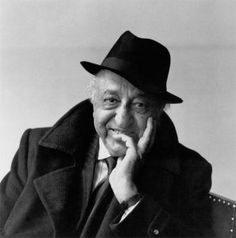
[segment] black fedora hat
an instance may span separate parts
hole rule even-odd
[[[160,99],[167,103],[182,103],[182,99],[168,92],[166,85],[170,64],[170,55],[167,48],[154,40],[142,38],[136,36],[129,31],[125,31],[119,38],[100,65],[82,60],[81,64],[88,72],[94,75],[103,69],[109,70],[123,77],[136,87],[146,93],[153,96],[158,99]]]

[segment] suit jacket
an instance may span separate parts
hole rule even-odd
[[[96,133],[94,128],[92,115],[93,109],[89,100],[85,100],[73,108],[67,113],[51,128],[29,129],[23,134],[19,148],[12,163],[11,170],[1,182],[0,191],[0,219],[1,237],[78,237],[78,227],[86,211],[89,201],[93,176],[93,171],[95,160],[91,155],[91,149]],[[121,222],[120,221],[123,211],[113,195],[99,228],[95,236],[100,237],[147,237],[151,236],[168,237],[210,237],[211,231],[210,225],[211,221],[210,208],[208,200],[208,194],[211,184],[211,165],[197,153],[185,147],[178,142],[177,135],[173,123],[164,112],[157,130],[157,138],[152,149],[147,155],[136,179],[136,183],[140,192],[144,194],[144,197],[135,209]]]

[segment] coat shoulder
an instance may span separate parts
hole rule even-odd
[[[23,170],[27,171],[26,174],[29,174],[32,167],[34,167],[37,152],[38,152],[38,148],[39,142],[47,132],[50,128],[49,127],[45,127],[43,128],[37,128],[29,129],[25,130],[21,138],[19,148],[17,152],[17,156],[13,159],[12,167],[17,167],[22,168],[20,167],[26,168]]]
[[[191,165],[197,164],[203,166],[201,167],[206,167],[211,168],[211,164],[201,155],[197,152],[181,144],[179,144],[179,152],[181,159],[183,163],[184,164],[188,165],[193,164]]]
[[[49,131],[51,127],[43,127],[41,128],[30,128],[24,131],[24,132],[21,138],[20,145],[20,149],[27,146],[29,148],[34,145],[38,145],[39,142],[44,135]]]
[[[38,144],[38,143],[40,140],[47,132],[50,128],[49,127],[45,127],[43,128],[36,128],[32,129],[30,128],[24,131],[23,135],[21,137],[20,143],[18,151],[18,154],[21,155],[23,151],[25,155],[26,154],[27,154],[29,149],[34,147],[39,145]]]
[[[33,141],[37,142],[41,140],[40,139],[52,128],[50,127],[44,127],[40,128],[34,128],[28,129],[29,131],[30,141],[35,142]]]
[[[209,191],[211,186],[211,181],[212,167],[210,163],[197,152],[184,146],[184,145],[180,144],[179,148],[179,152],[181,160],[180,159],[181,172],[182,176],[180,177],[183,179],[183,183],[186,187],[190,186],[194,187],[197,186],[201,186],[205,188],[205,189]],[[205,185],[202,184],[204,183]]]

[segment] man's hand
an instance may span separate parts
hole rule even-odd
[[[115,168],[110,175],[109,181],[115,195],[119,203],[126,201],[133,196],[138,193],[136,185],[134,183],[134,176],[137,170],[144,155],[152,145],[155,139],[156,123],[154,123],[153,118],[149,117],[147,121],[147,125],[145,130],[141,138],[139,140],[137,145],[132,138],[123,134],[116,135],[116,137],[121,139],[125,144],[127,148],[126,155],[122,158],[118,158],[122,160]]]

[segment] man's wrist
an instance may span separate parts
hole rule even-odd
[[[128,199],[129,200],[124,201],[120,204],[123,210],[126,210],[130,207],[134,205],[138,202],[143,198],[143,195],[139,193],[138,193],[134,195]]]

